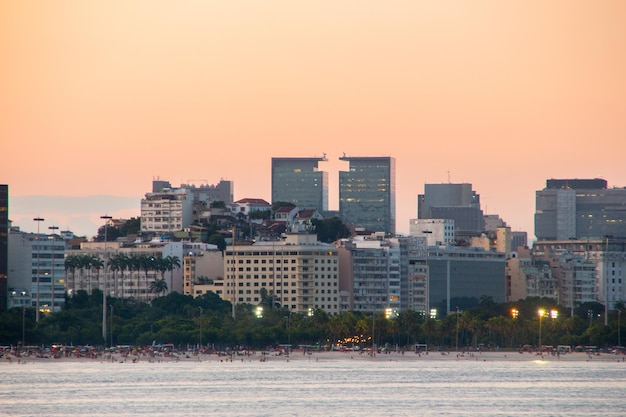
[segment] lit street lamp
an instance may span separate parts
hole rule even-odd
[[[104,215],[99,217],[105,220],[105,225],[104,248],[104,263],[103,286],[103,304],[102,327],[102,334],[104,341],[105,348],[106,347],[107,333],[107,306],[106,302],[107,282],[107,265],[108,261],[107,244],[107,238],[108,220],[113,217],[106,215]]]
[[[60,229],[56,226],[49,226],[48,229],[52,230],[52,264],[51,289],[52,287],[51,294],[51,304],[52,312],[56,311],[55,310],[55,239],[56,241],[55,234],[55,230]]]
[[[539,352],[541,355],[542,351],[542,318],[546,315],[546,311],[544,309],[540,309],[538,310],[539,320]]]
[[[39,254],[40,250],[40,222],[44,221],[44,219],[39,217],[32,219],[37,222],[37,235],[36,239],[37,243],[37,258],[36,265],[37,263],[36,274],[37,272],[36,281],[36,323],[40,320],[40,264],[40,258]]]

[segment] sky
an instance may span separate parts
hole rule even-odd
[[[188,182],[215,184],[221,179],[234,181],[235,200],[250,197],[271,200],[271,157],[327,156],[330,185],[330,209],[338,209],[337,171],[348,167],[337,159],[342,156],[394,156],[397,164],[397,231],[408,234],[410,218],[417,218],[417,195],[423,192],[425,183],[472,183],[486,214],[499,214],[513,230],[533,233],[535,194],[549,178],[605,178],[611,186],[626,187],[626,2],[621,0],[586,1],[570,0],[453,1],[417,0],[382,2],[209,1],[121,0],[100,1],[10,0],[0,2],[0,183],[10,184],[10,219],[23,230],[36,231],[36,215],[46,219],[41,228],[53,225],[84,235],[94,235],[104,213],[116,217],[138,216],[140,200],[156,177],[177,184]]]

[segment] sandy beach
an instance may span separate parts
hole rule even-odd
[[[268,362],[354,360],[355,361],[468,361],[550,361],[585,362],[596,361],[625,363],[626,356],[622,354],[606,353],[589,354],[582,352],[567,353],[558,355],[554,354],[520,353],[516,351],[480,352],[424,352],[417,354],[413,352],[398,352],[378,353],[373,356],[368,352],[339,352],[335,351],[306,353],[295,350],[288,355],[280,352],[270,352],[252,351],[245,354],[226,355],[222,354],[192,354],[180,353],[167,355],[131,354],[126,355],[117,353],[100,355],[91,358],[71,356],[67,357],[63,356],[58,358],[29,356],[19,357],[12,354],[5,354],[1,360],[0,364],[16,364],[49,362],[54,363],[71,361],[76,362],[149,363],[196,362],[250,362],[255,361]]]

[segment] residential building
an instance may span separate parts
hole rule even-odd
[[[340,291],[347,293],[346,307],[348,311],[376,312],[387,311],[396,312],[410,310],[426,312],[428,308],[428,270],[426,256],[426,237],[408,237],[388,238],[375,234],[371,234],[342,240],[338,244],[340,267]]]
[[[260,304],[264,293],[273,299],[275,303],[283,306],[294,312],[307,314],[316,309],[321,309],[332,315],[338,314],[340,309],[338,258],[336,246],[318,242],[315,234],[295,233],[287,233],[284,240],[274,241],[258,241],[250,245],[229,245],[225,251],[223,281],[216,279],[214,283],[215,292],[224,299],[239,304]]]
[[[607,236],[618,238],[626,238],[626,188],[608,188],[607,180],[599,179],[551,179],[546,181],[546,188],[536,192],[535,235],[538,240],[597,239]]]
[[[170,234],[188,227],[192,223],[193,207],[193,197],[186,188],[178,188],[176,189],[164,188],[156,192],[147,193],[141,201],[141,231],[145,233],[166,234]]]
[[[203,295],[207,290],[213,290],[215,281],[223,281],[224,263],[224,256],[216,247],[206,248],[204,249],[198,249],[186,251],[183,260],[183,294],[197,297]]]
[[[232,203],[228,206],[232,214],[237,215],[241,215],[248,216],[254,211],[271,211],[271,204],[264,200],[259,198],[246,198],[238,200]]]
[[[342,220],[346,225],[354,229],[359,228],[375,232],[381,231],[391,235],[396,234],[396,163],[394,157],[350,157],[344,156],[338,159],[349,162],[348,171],[339,171],[339,209]]]
[[[533,259],[542,259],[552,262],[553,273],[558,277],[563,277],[560,283],[563,296],[563,303],[571,302],[572,297],[574,307],[585,302],[595,301],[605,305],[612,310],[617,302],[626,300],[626,286],[624,281],[626,273],[626,238],[605,238],[603,239],[571,239],[556,241],[535,241],[532,250]],[[593,264],[594,273],[593,288],[590,283],[591,275],[589,263]],[[571,270],[571,278],[567,276],[556,268],[564,270]]]
[[[328,172],[319,170],[319,162],[327,162],[325,154],[323,157],[297,158],[276,157],[272,158],[272,176],[271,180],[272,194],[272,203],[281,202],[289,202],[303,209],[316,209],[320,211],[324,211],[328,210]]]
[[[543,260],[533,260],[529,249],[520,248],[518,252],[513,252],[506,262],[506,302],[515,301],[524,299],[528,297],[536,297],[553,299],[558,304],[561,300],[560,286],[558,278],[553,274],[550,263]]]
[[[39,307],[39,313],[59,312],[65,304],[65,289],[66,275],[64,262],[66,247],[66,242],[55,234],[24,233],[17,228],[12,228],[9,233],[8,260],[9,275],[8,280],[9,292],[15,297],[10,297],[11,307],[23,306],[24,301],[30,296],[30,306],[35,308]]]
[[[0,184],[0,312],[5,311],[8,306],[7,293],[8,295],[8,246],[9,224],[9,189],[7,184]]]

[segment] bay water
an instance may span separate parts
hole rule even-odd
[[[328,359],[322,355],[298,359],[272,358],[263,362],[257,357],[227,361],[210,356],[200,361],[126,362],[50,360],[0,364],[0,416],[62,417],[69,416],[144,416],[158,417],[217,416],[567,416],[626,416],[626,363],[615,361],[552,361],[392,360],[343,357]]]

